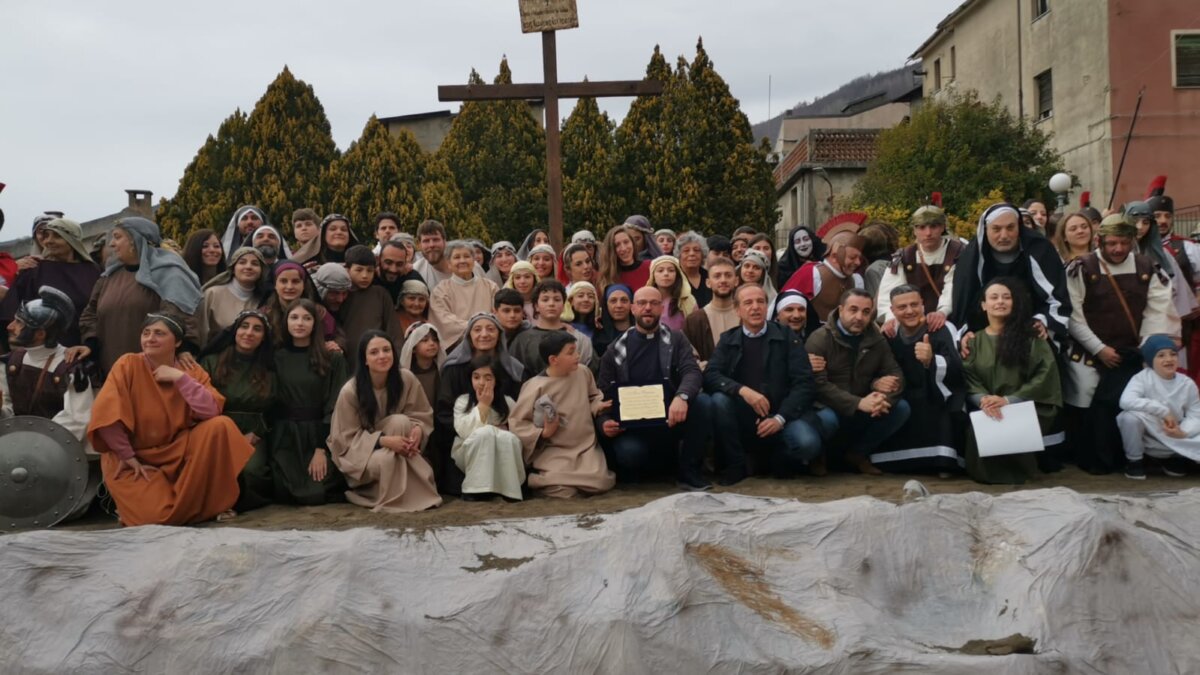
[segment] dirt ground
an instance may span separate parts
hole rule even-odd
[[[534,498],[522,502],[508,503],[498,499],[490,502],[471,502],[449,497],[441,507],[418,513],[396,514],[378,514],[348,504],[302,507],[275,505],[242,514],[225,523],[207,523],[201,527],[234,527],[268,530],[339,530],[363,527],[390,529],[422,529],[475,524],[491,520],[577,514],[583,516],[627,510],[678,492],[672,484],[656,483],[643,485],[623,485],[605,494],[578,500]],[[998,494],[1014,490],[1067,487],[1082,493],[1125,494],[1170,492],[1200,486],[1200,475],[1172,478],[1152,473],[1145,481],[1133,481],[1120,474],[1093,476],[1072,467],[1060,472],[1041,476],[1021,487],[980,485],[963,476],[944,479],[927,476],[832,474],[821,478],[804,477],[787,480],[750,478],[731,488],[715,488],[714,492],[732,492],[747,495],[794,499],[804,502],[822,502],[865,495],[892,502],[901,502],[903,483],[912,478],[922,481],[933,494],[979,492]],[[57,529],[70,530],[96,530],[114,528],[119,524],[103,514],[93,514],[81,521]]]

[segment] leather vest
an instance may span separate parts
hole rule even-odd
[[[1081,259],[1080,265],[1086,290],[1083,306],[1083,312],[1089,328],[1108,346],[1118,349],[1136,349],[1140,343],[1140,330],[1148,300],[1148,290],[1155,274],[1154,265],[1147,256],[1134,255],[1135,273],[1114,274],[1113,278],[1124,297],[1134,322],[1132,328],[1120,300],[1100,265],[1099,255],[1094,253]]]
[[[64,406],[64,397],[71,380],[70,373],[73,365],[62,361],[42,378],[43,369],[22,364],[27,351],[17,348],[9,354],[6,374],[9,394],[13,408],[14,415],[31,415],[50,419],[61,412]],[[38,386],[39,378],[43,380],[39,390]]]
[[[918,244],[912,244],[902,249],[893,257],[890,268],[895,273],[902,268],[905,275],[906,283],[915,287],[919,290],[926,314],[936,312],[942,289],[945,289],[945,280],[947,272],[952,269],[964,247],[960,241],[952,239],[948,242],[942,264],[922,265],[917,258]],[[928,269],[928,275],[921,268]]]
[[[838,307],[842,294],[851,288],[855,287],[855,281],[853,275],[849,275],[844,278],[839,278],[827,265],[822,263],[816,266],[821,280],[821,289],[811,301],[810,312],[814,312],[819,321],[823,324],[832,311]]]

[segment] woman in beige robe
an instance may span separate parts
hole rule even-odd
[[[445,346],[450,350],[462,339],[468,319],[478,313],[489,313],[492,309],[493,298],[498,289],[494,282],[485,278],[477,278],[473,274],[475,264],[471,245],[464,241],[453,241],[446,245],[445,255],[449,258],[453,276],[440,282],[432,291],[429,303],[429,321],[436,326]]]
[[[342,387],[332,416],[328,446],[337,467],[345,476],[351,489],[345,494],[349,502],[380,512],[405,512],[422,510],[438,506],[442,501],[435,487],[433,469],[420,453],[433,429],[432,408],[419,382],[412,373],[395,367],[395,358],[390,337],[381,331],[371,330],[364,334],[358,345],[356,376]]]
[[[565,374],[556,374],[558,358],[553,356],[553,361],[544,373],[526,381],[515,408],[509,416],[509,428],[523,442],[525,460],[531,467],[527,482],[531,488],[548,497],[569,498],[585,494],[602,493],[612,488],[615,482],[614,475],[607,467],[605,456],[598,443],[593,421],[594,415],[607,408],[589,370],[575,366]],[[559,427],[550,438],[543,437],[543,428],[534,424],[534,403],[545,395],[553,403],[557,414]],[[568,348],[575,357],[573,343]]]

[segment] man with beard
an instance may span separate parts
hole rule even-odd
[[[847,462],[864,474],[877,475],[881,473],[868,458],[891,436],[901,428],[910,415],[909,405],[902,397],[904,385],[903,375],[887,342],[872,320],[874,301],[864,289],[853,288],[844,292],[839,305],[827,316],[828,322],[806,340],[807,352],[825,359],[825,367],[816,373],[817,415],[823,439],[831,439],[841,428],[848,447],[845,456]]]
[[[838,307],[840,299],[845,292],[853,288],[864,289],[863,277],[857,273],[863,261],[862,251],[866,240],[852,232],[840,232],[830,240],[826,257],[820,262],[807,262],[796,271],[781,290],[797,290],[805,296],[810,304],[808,315],[810,334],[822,325],[831,312]]]
[[[444,225],[433,219],[422,222],[417,231],[417,242],[420,249],[420,254],[413,262],[413,268],[423,279],[429,288],[434,289],[442,281],[449,279],[454,276],[449,261],[444,254],[447,241]],[[484,277],[484,270],[476,263],[474,269],[474,277]]]
[[[1071,346],[1064,397],[1071,421],[1078,425],[1071,435],[1076,463],[1085,471],[1098,474],[1120,470],[1125,463],[1115,419],[1120,412],[1119,400],[1126,385],[1143,367],[1139,347],[1144,339],[1155,334],[1180,335],[1180,322],[1171,312],[1171,290],[1169,278],[1148,256],[1132,253],[1137,230],[1127,214],[1115,213],[1103,219],[1098,233],[1099,243],[1097,250],[1072,262],[1067,271],[1067,283],[1073,308],[1069,327]]]
[[[962,363],[952,325],[941,325],[935,331],[928,320],[924,295],[918,286],[905,284],[891,289],[890,305],[895,322],[894,335],[888,339],[892,353],[903,374],[904,384],[902,396],[912,410],[909,419],[899,431],[885,442],[880,451],[870,457],[876,467],[891,473],[935,473],[944,477],[964,466],[960,451],[967,418],[964,409],[966,389]]]
[[[777,477],[789,477],[820,454],[822,440],[813,427],[812,408],[815,392],[812,372],[803,342],[794,332],[768,320],[766,291],[756,283],[737,287],[733,297],[741,325],[723,333],[704,373],[704,389],[712,396],[714,431],[722,472],[719,483],[732,486],[751,474],[746,448],[747,444],[769,456],[756,463],[755,469],[770,467]]]
[[[268,219],[264,211],[255,205],[245,205],[238,208],[232,216],[222,237],[222,245],[227,257],[227,263],[232,264],[231,256],[234,251],[243,246],[252,246],[252,234],[260,227],[268,223]]]
[[[390,295],[394,304],[398,303],[404,281],[413,280],[424,282],[424,278],[412,268],[411,253],[402,241],[390,239],[384,242],[378,254],[378,266],[375,284],[384,288]]]
[[[913,285],[921,295],[929,331],[935,333],[944,325],[949,308],[949,297],[945,297],[946,305],[941,306],[942,291],[948,280],[947,276],[964,247],[961,241],[945,236],[948,222],[945,212],[937,205],[927,205],[916,210],[911,218],[915,242],[894,254],[880,281],[876,302],[878,308],[876,320],[881,323],[883,333],[890,337],[896,335],[896,320],[891,311],[891,293],[894,288],[905,285]],[[934,199],[940,203],[940,195]]]
[[[613,343],[601,360],[597,385],[608,400],[619,401],[619,387],[662,385],[667,406],[667,419],[662,422],[644,426],[623,425],[619,418],[620,410],[615,406],[597,416],[596,421],[610,448],[609,457],[619,479],[636,482],[674,465],[678,487],[688,491],[708,490],[712,485],[702,476],[701,464],[705,446],[710,435],[711,402],[708,396],[701,393],[703,379],[688,342],[681,332],[671,330],[662,324],[663,297],[656,287],[642,287],[634,293],[635,324]]]
[[[944,286],[939,306],[950,306],[949,320],[965,334],[962,344],[976,331],[988,326],[981,304],[983,288],[994,278],[1002,276],[1018,278],[1030,292],[1034,322],[1038,335],[1061,345],[1067,336],[1068,322],[1071,315],[1071,301],[1066,288],[1065,270],[1061,258],[1052,243],[1033,229],[1020,227],[1020,214],[1011,204],[997,203],[988,208],[979,219],[976,238],[965,247],[955,264],[951,282]]]
[[[702,369],[710,357],[722,334],[738,325],[740,320],[732,298],[737,285],[735,266],[730,258],[719,257],[710,262],[708,277],[705,282],[712,293],[712,300],[701,308],[690,313],[685,319],[683,331],[693,348],[697,359],[702,363]]]
[[[252,246],[262,254],[267,268],[272,267],[276,262],[289,259],[291,255],[290,249],[278,229],[271,225],[263,225],[256,229],[251,236]]]

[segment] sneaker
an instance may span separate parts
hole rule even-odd
[[[1187,475],[1188,471],[1188,462],[1183,458],[1178,456],[1174,456],[1161,461],[1161,467],[1164,474],[1171,477],[1182,477]]]
[[[694,483],[681,480],[676,484],[679,489],[686,492],[702,492],[709,491],[713,488],[712,484],[706,481],[701,483]]]
[[[1137,480],[1146,480],[1146,475],[1145,464],[1143,460],[1132,460],[1127,462],[1125,470],[1125,476],[1130,479]]]

